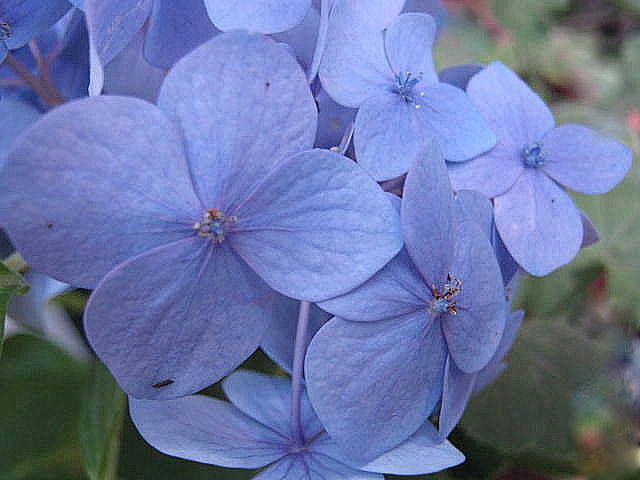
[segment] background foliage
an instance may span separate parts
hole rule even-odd
[[[508,359],[509,368],[499,380],[474,399],[452,439],[468,456],[467,463],[447,473],[419,478],[448,479],[640,479],[640,274],[640,169],[637,163],[625,183],[609,195],[576,198],[580,206],[589,214],[604,235],[601,243],[582,252],[576,262],[544,279],[527,279],[522,283],[518,302],[529,313],[520,337]],[[517,68],[553,106],[561,122],[578,121],[615,135],[640,152],[640,2],[636,0],[449,0],[449,26],[437,49],[439,67],[472,61],[482,63],[497,58]],[[157,453],[145,444],[128,419],[125,397],[103,367],[76,361],[42,338],[20,334],[7,339],[0,364],[0,480],[135,479],[250,479],[248,472],[227,470],[175,460]],[[25,286],[21,279],[0,265],[0,308]],[[80,322],[86,292],[74,292],[56,299]],[[272,372],[276,368],[260,353],[250,360],[250,367]]]

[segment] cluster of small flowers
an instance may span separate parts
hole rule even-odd
[[[0,180],[0,223],[32,269],[78,288],[94,290],[85,311],[85,332],[92,347],[130,397],[131,417],[146,440],[162,452],[186,459],[234,468],[265,468],[255,479],[376,480],[386,474],[409,475],[435,472],[459,464],[465,457],[446,439],[457,424],[472,394],[498,377],[524,314],[512,311],[511,300],[521,274],[545,275],[570,262],[582,248],[598,240],[598,232],[565,190],[601,195],[620,183],[632,164],[628,148],[579,125],[556,126],[550,109],[512,70],[500,63],[456,66],[437,73],[431,56],[445,17],[441,2],[424,0],[245,0],[83,0],[71,12],[66,0],[0,1],[0,37],[6,61],[0,76],[5,85]],[[260,346],[292,379],[235,369]],[[222,387],[229,402],[194,394],[225,377]],[[54,74],[34,83],[44,64]]]

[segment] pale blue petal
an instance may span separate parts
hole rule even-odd
[[[493,207],[491,201],[479,192],[468,190],[462,190],[455,193],[456,203],[458,206],[459,218],[463,221],[471,221],[476,223],[486,235],[486,238],[491,239],[493,230]]]
[[[582,244],[583,228],[579,212],[569,195],[543,172],[536,169],[527,169],[510,191],[494,200],[494,212],[497,229],[509,252],[520,266],[527,272],[536,276],[543,276],[568,263],[575,258]]]
[[[317,302],[343,294],[362,284],[393,258],[402,246],[399,218],[390,200],[383,191],[356,163],[338,154],[323,150],[311,150],[295,156],[281,163],[262,183],[245,203],[229,213],[238,218],[229,240],[233,247],[262,278],[275,289],[290,297]]]
[[[368,25],[381,31],[388,27],[397,17],[401,12],[406,0],[337,0],[350,7],[354,12],[360,22],[364,22]]]
[[[436,36],[438,37],[442,32],[445,26],[447,12],[443,0],[406,0],[403,9],[403,13],[412,12],[429,14],[435,19],[437,26]]]
[[[405,182],[401,218],[406,247],[411,257],[428,285],[438,285],[447,275],[453,258],[454,248],[453,234],[456,211],[456,206],[442,154],[437,144],[433,141],[421,159],[414,163],[409,172]]]
[[[126,262],[109,273],[92,294],[85,312],[85,325],[87,336],[96,352],[109,368],[126,393],[138,398],[160,399],[173,398],[194,393],[216,382],[236,368],[258,348],[272,315],[273,292],[255,274],[225,243],[216,246],[209,240],[195,237],[155,249]]]
[[[386,31],[385,38],[385,49],[391,68],[397,76],[410,72],[415,76],[421,79],[420,85],[426,86],[438,82],[438,76],[435,70],[432,52],[435,41],[437,25],[434,19],[429,15],[417,13],[405,13],[396,18]]]
[[[145,39],[144,48],[144,55],[151,64],[163,68],[170,68],[182,57],[206,41],[218,32],[209,19],[204,5],[203,0],[154,0],[153,6]]]
[[[300,305],[300,301],[281,296],[275,302],[275,309],[272,321],[264,336],[261,346],[265,353],[285,371],[291,373],[293,368],[294,346],[297,327],[297,318]],[[317,332],[330,318],[329,314],[312,304],[310,311],[309,323],[305,344],[306,347]]]
[[[357,461],[368,462],[407,439],[422,425],[440,397],[446,350],[439,323],[431,320],[427,310],[397,318],[378,322],[358,323],[335,319],[323,327],[313,340],[307,354],[305,367],[308,392],[314,407],[327,431],[347,456]]]
[[[223,391],[232,404],[245,414],[279,433],[289,439],[292,431],[291,422],[291,382],[288,378],[272,376],[246,370],[238,370],[225,379],[223,383]],[[321,432],[323,428],[313,410],[306,393],[302,393],[301,424],[305,438],[309,440]]]
[[[466,373],[474,373],[485,366],[496,351],[505,327],[505,312],[506,302],[501,272],[491,245],[475,222],[463,222],[455,228],[455,251],[454,260],[450,267],[452,276],[461,280],[461,292],[456,300],[457,308],[457,315],[449,315],[443,318],[443,329],[450,353],[457,366]]]
[[[633,155],[628,147],[617,141],[603,136],[591,129],[584,126],[571,124],[560,126],[547,133],[541,141],[545,158],[545,164],[541,168],[560,184],[570,189],[587,194],[602,194],[606,193],[616,186],[626,175],[631,167]]]
[[[461,419],[472,393],[476,378],[478,374],[469,374],[462,371],[458,368],[449,356],[446,363],[440,413],[438,426],[439,430],[439,438],[446,439]]]
[[[156,246],[175,241],[192,233],[193,222],[201,218],[203,210],[194,192],[179,133],[159,109],[148,103],[131,98],[103,96],[69,103],[50,112],[23,134],[10,155],[0,178],[0,198],[3,206],[0,222],[6,229],[14,243],[34,269],[78,287],[93,288],[106,273],[123,260]]]
[[[130,398],[129,405],[131,417],[139,432],[150,445],[165,454],[202,463],[217,465],[232,468],[258,468],[269,464],[285,456],[287,452],[287,442],[285,438],[268,428],[246,416],[230,404],[219,400],[201,395],[197,395],[173,400],[155,401]]]
[[[332,314],[351,321],[379,321],[416,312],[425,308],[431,297],[430,291],[404,248],[399,254],[369,280],[361,286],[346,294],[321,303],[320,306]]]
[[[302,22],[311,5],[311,0],[204,0],[211,21],[222,31],[241,29],[253,32],[270,34],[289,30]]]
[[[368,98],[388,91],[393,88],[395,81],[393,74],[386,57],[383,32],[379,29],[363,23],[353,11],[353,7],[343,1],[335,6],[330,22],[326,46],[319,72],[323,88],[338,103],[347,107],[357,108]]]
[[[195,50],[176,65],[168,75],[162,87],[158,104],[181,128],[184,134],[191,171],[200,197],[208,208],[231,208],[244,200],[256,186],[280,162],[291,155],[312,147],[316,131],[316,108],[304,74],[297,62],[282,46],[263,36],[234,32],[219,35]]]
[[[85,8],[87,23],[94,49],[102,65],[106,65],[119,53],[126,47],[148,18],[152,8],[153,0],[85,0]]]

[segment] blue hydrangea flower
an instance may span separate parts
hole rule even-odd
[[[136,397],[165,398],[194,393],[232,371],[257,348],[273,314],[274,289],[292,297],[316,302],[346,293],[371,277],[402,248],[399,217],[385,193],[356,163],[329,151],[311,150],[316,130],[316,109],[303,72],[286,50],[264,36],[235,32],[218,36],[189,54],[167,75],[156,106],[134,98],[102,96],[69,103],[47,114],[25,134],[10,155],[0,178],[1,223],[34,269],[76,286],[95,289],[85,312],[86,332],[94,348],[127,392]]]
[[[432,50],[436,32],[436,23],[429,15],[414,13],[401,14],[383,31],[360,20],[349,3],[344,1],[337,4],[330,26],[326,49],[320,69],[322,85],[335,101],[345,106],[359,109],[356,120],[354,142],[357,159],[377,180],[387,180],[405,173],[418,156],[424,144],[435,139],[439,142],[447,160],[459,162],[467,160],[492,148],[495,144],[495,136],[462,90],[440,82],[434,68]]]
[[[587,194],[604,194],[622,180],[632,164],[632,155],[629,149],[616,141],[604,138],[588,128],[578,125],[565,125],[556,127],[552,113],[542,100],[509,68],[498,62],[490,65],[472,78],[467,88],[469,95],[498,136],[498,143],[494,149],[465,164],[450,164],[450,173],[454,188],[479,190],[494,201],[496,226],[509,252],[523,269],[532,274],[542,276],[571,261],[577,254],[583,242],[583,222],[579,211],[563,187]]]
[[[384,474],[415,475],[436,472],[456,465],[464,461],[464,456],[448,441],[440,441],[434,428],[428,422],[408,440],[394,449],[365,464],[349,461],[324,431],[306,396],[302,400],[302,424],[305,442],[297,443],[291,434],[291,385],[288,379],[239,370],[223,381],[223,389],[231,403],[204,396],[191,396],[175,400],[159,401],[130,399],[130,411],[134,423],[147,442],[165,454],[199,462],[233,468],[266,468],[253,479],[306,480],[384,480]]]
[[[65,0],[48,0],[44,2],[40,0],[0,0],[0,62],[4,60],[8,52],[24,46],[32,39],[43,33],[56,23],[70,8],[70,4]]]
[[[460,214],[450,186],[445,164],[437,145],[431,144],[409,172],[405,183],[401,220],[407,248],[364,285],[346,295],[320,303],[320,307],[338,316],[322,328],[312,341],[306,359],[306,375],[309,394],[315,409],[330,435],[351,457],[367,460],[398,444],[416,431],[440,399],[446,358],[448,354],[464,373],[475,373],[487,364],[497,349],[505,324],[505,295],[499,268],[487,235],[475,221],[469,220]]]

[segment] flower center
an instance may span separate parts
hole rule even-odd
[[[524,147],[521,153],[522,160],[527,167],[536,168],[543,166],[546,162],[546,158],[543,149],[543,145],[538,142],[534,142]]]
[[[0,40],[5,40],[11,37],[11,26],[5,21],[0,21]]]
[[[434,285],[431,287],[434,298],[434,302],[432,304],[432,309],[441,314],[450,313],[448,314],[457,315],[457,310],[456,299],[461,292],[462,284],[461,280],[448,273],[446,283],[440,288]]]
[[[203,218],[201,222],[196,222],[193,227],[199,237],[211,239],[214,243],[218,244],[223,242],[225,238],[225,234],[229,227],[231,225],[237,222],[237,218],[234,216],[226,216],[222,211],[215,209],[209,209],[203,214]]]
[[[404,72],[406,73],[396,75],[393,91],[399,95],[406,103],[414,105],[416,109],[421,108],[421,105],[415,101],[414,94],[414,87],[422,80],[423,74],[422,72],[415,74],[412,72]],[[420,92],[419,94],[420,98],[425,96],[425,92]]]

